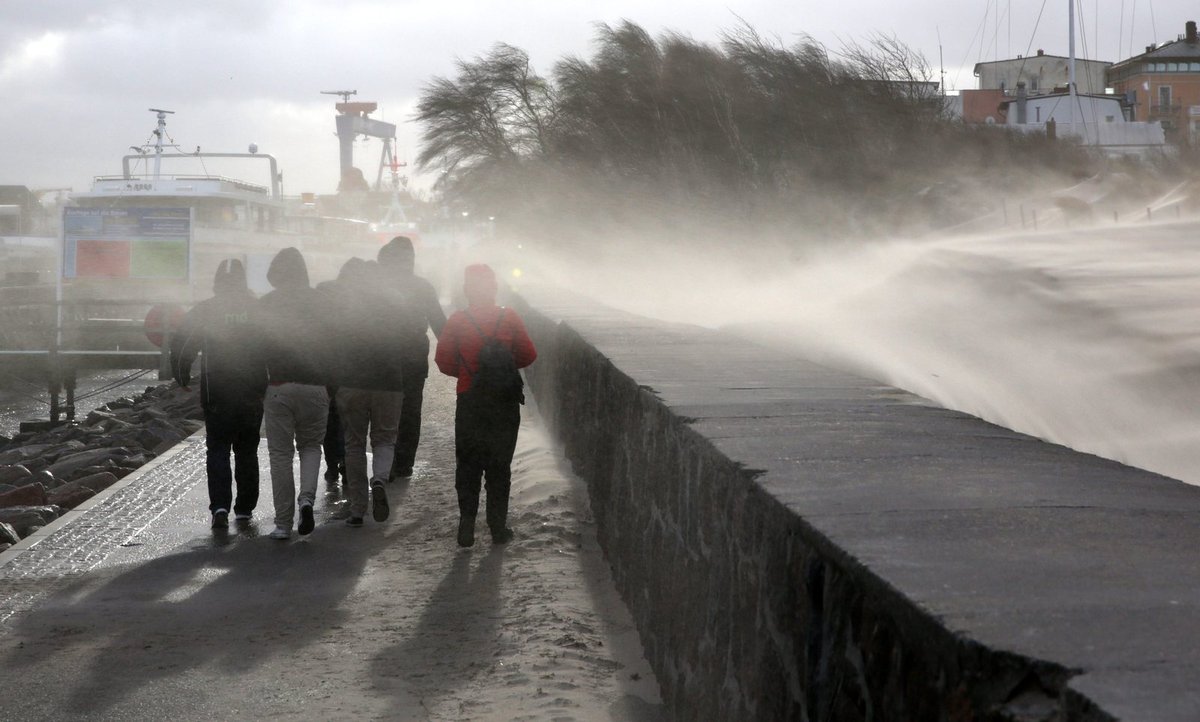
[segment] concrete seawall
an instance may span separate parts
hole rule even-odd
[[[743,342],[728,334],[632,316],[550,288],[529,287],[513,304],[523,312],[541,357],[527,375],[542,411],[579,475],[587,481],[604,548],[676,719],[929,720],[1200,720],[1200,716],[1200,488],[1040,441],[931,404],[904,392]]]

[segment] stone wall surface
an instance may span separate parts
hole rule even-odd
[[[1007,430],[886,386],[747,343],[727,333],[639,318],[554,289],[529,286],[511,303],[523,313],[540,355],[526,374],[541,410],[588,489],[604,547],[672,713],[678,719],[776,720],[1200,720],[1200,585],[1200,489]]]

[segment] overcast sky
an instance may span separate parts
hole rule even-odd
[[[0,0],[0,184],[87,189],[93,175],[120,173],[120,156],[147,139],[156,122],[148,107],[172,109],[168,132],[185,149],[242,152],[252,142],[280,160],[286,193],[333,191],[339,178],[333,100],[318,91],[356,89],[357,99],[380,102],[376,117],[400,124],[400,156],[410,159],[416,155],[420,129],[407,122],[422,86],[434,75],[453,75],[455,58],[475,58],[500,41],[525,49],[543,74],[565,55],[589,56],[596,24],[632,20],[656,35],[670,29],[706,42],[719,42],[721,33],[744,22],[790,46],[806,34],[835,51],[845,40],[861,40],[876,32],[892,34],[924,53],[937,74],[940,41],[948,89],[974,88],[973,63],[1044,50],[1050,54],[1067,55],[1067,3],[1062,0],[842,0],[712,1],[440,0],[206,0],[202,2],[152,2],[148,0]],[[1111,61],[1142,52],[1149,42],[1175,39],[1188,19],[1200,19],[1200,8],[1189,9],[1184,0],[1080,0],[1081,30],[1077,55]],[[378,166],[380,146],[363,141],[357,146],[356,164],[373,180]]]

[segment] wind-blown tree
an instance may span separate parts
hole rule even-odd
[[[875,35],[866,44],[848,43],[836,58],[807,36],[789,48],[744,26],[726,34],[718,47],[669,32],[656,39],[633,22],[599,26],[592,56],[563,58],[554,68],[552,83],[534,73],[523,50],[499,44],[487,56],[459,64],[456,78],[435,78],[419,100],[417,119],[425,125],[420,165],[445,171],[443,191],[473,205],[502,209],[506,218],[550,223],[559,239],[583,226],[593,233],[618,232],[633,227],[687,237],[696,229],[729,236],[753,223],[756,228],[773,224],[783,235],[860,227],[875,217],[882,224],[901,216],[917,190],[958,174],[965,163],[990,168],[997,157],[1016,166],[1038,160],[1038,139],[1013,139],[996,129],[984,144],[979,133],[949,120],[925,60],[894,37]]]
[[[548,156],[557,108],[554,87],[536,74],[525,51],[505,44],[497,44],[487,56],[457,63],[458,74],[454,80],[436,76],[425,89],[418,104],[416,119],[424,125],[424,146],[417,159],[420,167],[440,170],[446,182],[453,185],[458,193],[503,204],[502,197],[524,173],[529,159]]]

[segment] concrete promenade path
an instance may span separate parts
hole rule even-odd
[[[321,483],[314,534],[287,542],[270,540],[272,509],[265,440],[259,449],[263,483],[254,526],[217,535],[208,528],[203,434],[195,435],[102,495],[0,556],[0,720],[129,719],[370,719],[425,720],[495,719],[660,720],[662,713],[655,681],[598,546],[582,483],[570,476],[540,427],[535,408],[526,406],[514,473],[512,523],[518,537],[508,547],[493,547],[482,525],[474,549],[459,551],[454,542],[457,513],[453,483],[453,390],[449,379],[432,375],[427,386],[424,434],[413,480],[389,486],[393,514],[387,522],[352,530],[341,522],[344,500]]]

